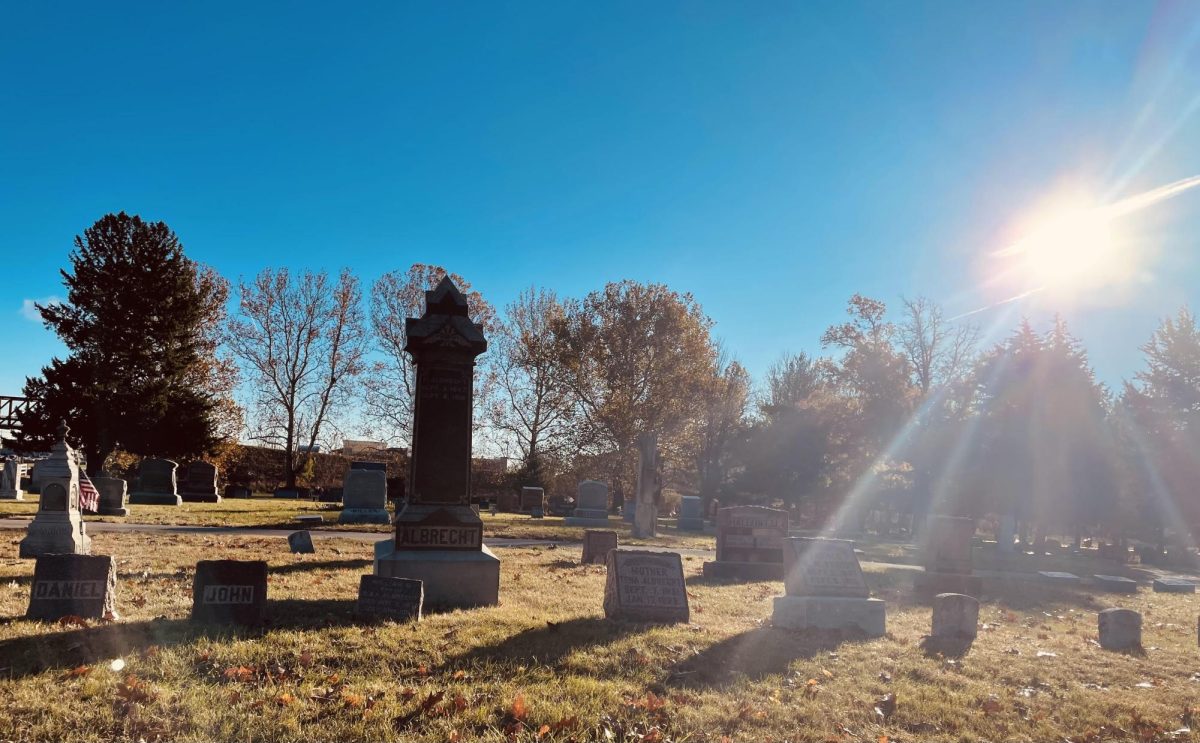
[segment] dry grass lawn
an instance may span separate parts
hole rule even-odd
[[[0,626],[0,739],[20,741],[182,740],[295,741],[322,740],[487,741],[755,741],[1188,740],[1189,707],[1200,704],[1200,656],[1196,641],[1197,597],[1148,593],[1113,598],[1031,585],[997,586],[983,610],[979,640],[959,658],[922,651],[931,610],[909,597],[902,569],[867,574],[875,594],[888,600],[888,636],[870,641],[796,634],[769,627],[771,597],[781,593],[781,583],[709,584],[699,577],[701,559],[685,557],[692,608],[691,625],[657,626],[606,622],[601,609],[605,568],[579,565],[576,549],[502,548],[502,603],[499,607],[429,615],[421,623],[360,625],[350,619],[359,576],[370,571],[370,543],[345,539],[321,540],[316,555],[292,556],[282,539],[128,534],[95,534],[93,552],[119,556],[119,621],[82,627],[50,625],[18,619],[26,608],[33,563],[16,559],[18,531],[0,533],[0,616],[12,618]],[[200,626],[188,621],[193,563],[217,555],[270,562],[270,626],[262,631]],[[1110,605],[1131,606],[1145,613],[1144,653],[1105,652],[1095,644],[1095,611]]]

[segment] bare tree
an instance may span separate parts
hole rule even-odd
[[[253,437],[285,450],[285,486],[295,487],[298,474],[318,441],[333,409],[349,401],[350,381],[363,371],[366,343],[361,292],[357,278],[344,269],[334,284],[325,272],[308,272],[294,278],[286,268],[262,271],[250,285],[239,283],[239,312],[230,322],[226,342],[253,379],[256,412]]]
[[[491,403],[490,419],[493,429],[518,448],[527,475],[538,481],[544,459],[560,454],[569,445],[568,436],[574,405],[574,397],[564,376],[565,372],[553,335],[553,325],[562,321],[563,307],[552,291],[530,287],[505,308],[506,322],[500,325],[494,341],[497,393]]]
[[[731,359],[725,348],[717,342],[713,374],[701,393],[701,407],[691,424],[689,443],[696,473],[696,478],[705,512],[729,479],[734,445],[746,429],[751,387],[749,374],[738,361]]]
[[[415,369],[409,356],[404,350],[407,340],[405,322],[407,318],[420,316],[423,312],[425,291],[433,289],[447,274],[468,301],[471,320],[483,326],[485,334],[490,336],[496,329],[495,309],[462,277],[439,266],[415,263],[406,271],[393,271],[383,275],[372,284],[370,318],[376,345],[375,350],[380,358],[370,365],[363,379],[365,418],[376,426],[382,438],[408,444],[411,439]],[[478,409],[491,395],[493,377],[489,370],[476,366],[474,402]],[[478,428],[480,416],[473,416]]]
[[[913,371],[914,381],[924,398],[936,386],[959,379],[970,370],[975,361],[979,332],[978,327],[972,324],[951,324],[945,319],[940,305],[924,297],[912,299],[902,298],[904,316],[897,330],[899,344]]]

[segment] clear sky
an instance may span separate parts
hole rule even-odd
[[[1030,289],[1035,276],[996,283],[997,252],[1021,237],[1030,222],[1072,192],[1101,205],[1200,173],[1200,4],[1131,2],[562,2],[272,4],[255,10],[246,3],[13,3],[0,24],[0,394],[12,394],[61,347],[22,310],[28,301],[63,294],[59,277],[74,236],[106,212],[122,210],[169,223],[192,256],[235,280],[271,265],[353,270],[365,280],[421,260],[462,273],[499,307],[532,283],[575,297],[620,278],[662,282],[697,296],[727,347],[758,376],[782,351],[819,350],[818,339],[856,290],[895,304],[902,295],[928,294],[956,315]],[[1200,188],[1120,218],[1119,233],[1128,269],[1108,283],[1039,294],[972,317],[1007,332],[1022,311],[1040,320],[1060,310],[1089,349],[1100,377],[1115,384],[1141,367],[1140,346],[1160,318],[1200,299]]]

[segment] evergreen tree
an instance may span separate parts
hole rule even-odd
[[[187,258],[177,237],[163,222],[151,223],[123,213],[104,216],[75,240],[70,269],[61,271],[67,292],[67,302],[37,307],[46,326],[56,332],[70,352],[67,360],[53,359],[38,378],[28,378],[23,393],[32,403],[21,413],[17,447],[26,450],[48,450],[60,420],[67,420],[92,473],[100,470],[109,454],[118,448],[137,454],[187,458],[211,451],[222,439],[224,403],[222,396],[233,384],[226,367],[216,356],[217,334],[228,291],[225,280]]]

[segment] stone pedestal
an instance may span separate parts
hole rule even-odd
[[[1101,647],[1111,650],[1122,650],[1139,648],[1141,644],[1142,616],[1134,610],[1118,608],[1111,608],[1098,613],[1098,637]]]
[[[90,539],[86,533],[80,510],[78,470],[73,451],[66,441],[67,427],[65,422],[58,427],[59,439],[53,446],[51,456],[40,464],[40,495],[39,508],[19,546],[19,558],[32,558],[53,554],[68,554],[85,555],[90,552]]]
[[[127,493],[127,485],[125,480],[119,478],[105,477],[97,477],[92,481],[99,495],[98,515],[125,516],[130,512],[125,506]]]
[[[128,502],[132,504],[153,505],[181,505],[183,501],[178,494],[176,476],[177,464],[171,460],[148,458],[142,461],[139,467],[138,481],[134,491],[130,493]]]
[[[468,507],[460,510],[426,506],[408,506],[397,518],[397,538],[377,542],[375,546],[374,575],[424,581],[424,605],[435,608],[465,608],[498,604],[500,560],[482,543],[482,522]]]
[[[571,515],[564,519],[564,524],[571,526],[580,526],[590,528],[607,528],[609,524],[608,503],[608,489],[605,483],[587,480],[582,482],[578,486],[576,500],[576,506]]]
[[[386,472],[379,470],[371,470],[351,468],[346,474],[343,485],[343,506],[338,522],[343,524],[352,523],[372,523],[389,524],[391,519],[387,506]]]
[[[885,603],[882,599],[858,598],[781,596],[774,598],[772,622],[777,627],[800,630],[815,629],[838,630],[857,630],[869,637],[880,637],[886,632],[886,614]]]
[[[704,528],[701,499],[699,496],[683,496],[681,500],[680,509],[676,527],[682,531],[703,532]]]

